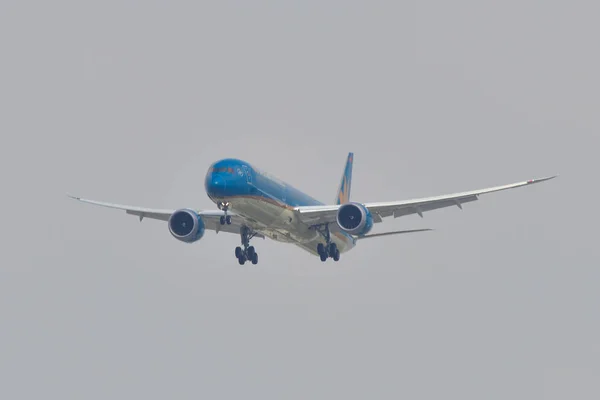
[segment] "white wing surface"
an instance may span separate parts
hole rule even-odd
[[[128,214],[134,215],[139,217],[140,221],[144,218],[166,221],[168,221],[171,215],[178,210],[172,209],[156,209],[133,206],[109,203],[82,198],[70,195],[67,196],[81,202],[124,211]],[[232,212],[227,213],[231,218],[231,225],[220,225],[220,217],[226,214],[220,210],[195,210],[198,215],[202,218],[206,229],[218,232],[226,232],[239,234],[241,226],[252,226],[241,216]],[[264,238],[263,234],[257,234],[256,237]]]
[[[526,186],[545,181],[555,178],[555,176],[536,179],[505,185],[453,194],[401,201],[372,203],[364,203],[364,205],[371,213],[375,222],[382,222],[382,218],[393,216],[395,218],[406,215],[413,214],[417,214],[423,217],[423,213],[429,211],[441,208],[455,206],[462,209],[462,204],[478,200],[479,195]],[[318,206],[296,207],[295,211],[302,222],[309,226],[335,222],[339,205],[324,206]]]

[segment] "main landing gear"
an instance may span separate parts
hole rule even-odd
[[[219,203],[218,204],[218,208],[223,211],[225,215],[220,217],[220,224],[222,225],[226,225],[224,224],[230,225],[231,223],[231,216],[228,216],[227,213],[230,203],[228,202],[221,202]]]
[[[240,265],[244,265],[246,261],[251,261],[255,266],[258,262],[258,254],[253,246],[250,246],[250,240],[257,234],[249,228],[243,225],[240,230],[241,240],[243,248],[238,246],[235,250],[235,255]]]
[[[317,252],[319,255],[322,262],[325,262],[328,258],[332,258],[336,263],[340,258],[340,252],[335,243],[331,241],[331,237],[328,225],[326,225],[323,227],[317,228],[318,232],[322,234],[326,241],[326,244],[320,243],[317,246]]]

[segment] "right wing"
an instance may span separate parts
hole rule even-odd
[[[382,218],[393,216],[395,218],[406,215],[413,214],[417,214],[423,217],[423,212],[429,211],[441,208],[455,206],[462,209],[462,204],[478,200],[478,195],[526,186],[555,178],[555,176],[536,179],[505,185],[453,194],[409,200],[390,202],[368,203],[364,203],[364,206],[371,212],[374,222],[382,222]],[[336,222],[337,211],[342,205],[326,205],[324,206],[310,206],[296,207],[295,210],[301,221],[310,226]]]
[[[453,194],[432,197],[398,202],[370,203],[365,205],[371,212],[382,218],[392,216],[395,218],[406,215],[417,214],[421,217],[423,217],[422,213],[436,209],[455,206],[462,209],[462,204],[478,200],[478,195],[516,188],[546,181],[555,178],[555,176],[536,179],[505,185]]]
[[[81,202],[109,208],[123,210],[128,214],[138,216],[141,222],[145,218],[153,219],[157,220],[168,221],[171,215],[178,210],[170,209],[156,209],[133,206],[110,203],[86,199],[70,195],[66,196]],[[220,225],[220,217],[225,215],[223,211],[219,210],[194,210],[203,220],[206,229],[218,232],[225,232],[239,234],[241,226],[253,226],[240,215],[232,212],[226,214],[231,217],[231,224]],[[256,237],[264,238],[263,234],[257,234]]]

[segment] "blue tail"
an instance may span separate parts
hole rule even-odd
[[[348,203],[350,201],[350,197],[352,177],[353,157],[353,152],[349,153],[344,171],[340,185],[338,189],[337,196],[335,202],[336,205]]]

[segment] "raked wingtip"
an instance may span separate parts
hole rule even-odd
[[[539,183],[557,178],[560,175],[555,175],[551,176],[541,178],[533,179],[532,179],[526,182],[529,184]]]

